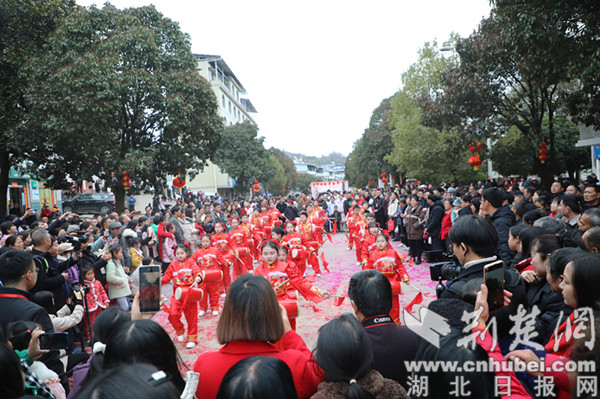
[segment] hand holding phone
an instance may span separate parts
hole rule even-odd
[[[65,350],[69,348],[69,338],[68,333],[64,332],[57,333],[44,333],[39,336],[39,342],[41,350],[59,350],[63,349]]]
[[[504,262],[500,260],[484,266],[484,282],[488,290],[487,301],[490,311],[492,311],[501,308],[504,304]]]
[[[150,265],[146,266],[138,266],[139,274],[139,298],[140,312],[145,313],[158,312],[160,309],[160,302],[161,296],[160,285],[161,273],[160,266],[156,265]]]

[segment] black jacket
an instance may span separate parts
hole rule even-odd
[[[458,211],[458,217],[466,215],[469,215],[473,214],[472,211],[471,206],[467,206],[462,208]]]
[[[491,312],[490,317],[490,321],[494,316],[496,319],[499,338],[507,336],[511,328],[514,324],[508,317],[517,313],[518,305],[527,306],[527,299],[525,285],[518,272],[512,267],[505,267],[504,272],[504,288],[513,294],[510,305]],[[483,272],[484,266],[492,262],[492,260],[475,264],[467,268],[463,268],[458,277],[448,283],[445,290],[439,298],[457,299],[461,299],[474,305],[477,293],[480,289],[480,286],[483,282]]]
[[[516,218],[509,206],[503,206],[499,208],[491,215],[490,220],[495,227],[498,233],[498,257],[504,261],[506,266],[510,264],[515,254],[515,252],[510,249],[508,243],[510,228],[515,224]]]
[[[36,285],[30,290],[31,293],[35,293],[41,291],[48,291],[53,292],[55,304],[58,309],[62,308],[65,304],[66,299],[65,294],[65,281],[66,281],[62,275],[67,269],[76,263],[70,259],[60,263],[53,259],[48,252],[43,252],[33,249],[31,253],[33,255],[38,274]]]
[[[434,237],[439,238],[441,230],[441,223],[445,213],[444,208],[442,201],[437,201],[430,207],[429,212],[429,217],[426,223],[425,227],[430,237]]]
[[[534,284],[526,284],[526,291],[528,308],[528,314],[531,314],[532,309],[535,305],[540,312],[535,320],[535,331],[539,334],[532,338],[532,340],[544,345],[548,342],[555,329],[562,324],[574,309],[565,304],[562,296],[552,291],[551,286],[544,280]],[[561,310],[564,315],[559,319]]]
[[[287,206],[283,214],[286,219],[292,221],[298,218],[298,213],[297,209],[293,206]]]
[[[418,346],[417,335],[405,326],[399,326],[395,324],[389,315],[382,315],[363,319],[362,324],[371,342],[374,357],[373,362],[373,369],[378,371],[386,378],[394,380],[406,387],[408,374],[404,362],[414,360]]]
[[[81,251],[81,259],[78,260],[78,264],[80,272],[80,279],[83,284],[84,277],[82,272],[84,268],[94,268],[95,278],[104,286],[106,283],[106,268],[107,262],[101,258],[96,256],[91,253],[89,247],[85,250]]]
[[[31,301],[31,293],[14,288],[6,287],[0,287],[0,326],[6,331],[8,324],[18,321],[30,321],[39,324],[46,334],[54,332],[52,323],[47,311],[45,309]],[[59,356],[59,351],[51,351],[38,359],[42,362],[50,369],[56,372],[61,378],[61,382],[66,382],[64,367]]]

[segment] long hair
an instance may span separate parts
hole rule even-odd
[[[294,399],[298,398],[291,371],[287,364],[278,358],[258,356],[252,356],[238,362],[228,371],[221,382],[216,399],[261,399],[265,398]]]
[[[363,328],[355,317],[349,314],[344,314],[338,318],[331,320],[320,328],[314,355],[318,365],[325,373],[329,381],[336,382],[340,381],[349,383],[349,388],[345,397],[349,399],[370,399],[374,396],[355,383],[350,383],[351,380],[358,380],[365,376],[372,368],[373,356],[371,342]]]
[[[176,348],[172,340],[163,328],[157,323],[151,320],[142,319],[125,323],[106,343],[106,350],[104,358],[104,369],[115,367],[122,363],[149,363],[170,374],[174,385],[182,392],[185,386],[185,382],[181,376],[178,367],[181,362]]]

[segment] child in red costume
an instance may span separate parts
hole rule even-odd
[[[183,245],[177,245],[175,252],[176,260],[170,264],[161,279],[161,284],[166,284],[173,280],[174,285],[173,288],[174,292],[178,287],[189,287],[195,284],[201,284],[200,271],[196,264],[189,257],[189,248]],[[177,300],[173,294],[170,303],[170,310],[168,319],[175,330],[178,337],[178,342],[184,342],[185,338],[185,329],[181,319],[181,314],[183,313],[187,322],[188,328],[188,343],[186,348],[193,348],[197,343],[197,330],[198,326],[197,315],[197,302],[189,302],[185,303],[183,299]]]
[[[224,292],[226,292],[231,284],[231,277],[230,266],[233,265],[234,255],[229,245],[229,237],[225,230],[225,226],[221,223],[214,224],[215,232],[212,236],[212,246],[216,248],[221,256],[226,260],[222,265],[223,277],[223,284]]]
[[[250,259],[250,264],[249,262],[247,271],[253,270],[252,262],[257,256],[257,251],[253,233],[254,227],[249,222],[249,215],[244,213],[241,217],[241,221],[240,228],[243,229],[247,244],[250,251],[249,255]]]
[[[376,248],[376,237],[380,234],[380,230],[376,222],[370,222],[368,226],[368,230],[367,234],[363,238],[361,255],[362,253],[362,262],[363,270],[366,268],[369,258]]]
[[[100,281],[96,280],[94,270],[93,268],[85,268],[81,271],[84,277],[84,283],[89,289],[86,295],[89,317],[89,329],[87,323],[87,318],[84,316],[84,333],[86,340],[90,339],[89,331],[93,331],[94,320],[106,308],[110,301]]]
[[[376,239],[376,248],[369,258],[366,269],[373,269],[377,270],[386,276],[392,285],[397,285],[401,282],[409,284],[410,278],[405,269],[401,259],[396,251],[389,244],[387,235],[379,234]],[[392,300],[392,307],[390,314],[396,324],[400,324],[399,303],[398,295],[393,295]]]
[[[348,230],[348,250],[352,250],[352,249],[355,244],[357,247],[357,261],[360,261],[360,256],[358,248],[359,246],[358,242],[357,233],[358,225],[360,221],[360,212],[359,214],[360,207],[356,204],[349,212],[347,218],[346,223]]]
[[[234,258],[233,265],[233,276],[234,280],[246,273],[252,262],[249,253],[249,248],[247,243],[245,230],[241,227],[238,219],[235,216],[231,221],[231,229],[228,234],[230,247],[233,251]]]
[[[308,282],[298,271],[292,262],[281,262],[278,260],[279,254],[279,246],[273,241],[267,241],[262,246],[261,252],[263,261],[255,270],[254,274],[266,277],[273,287],[278,300],[294,299],[292,292],[288,293],[288,290],[298,290],[305,298],[316,303],[321,301],[330,297],[330,293],[318,289]],[[295,320],[289,319],[293,329],[295,329]]]
[[[283,243],[289,247],[290,256],[289,261],[293,262],[295,266],[301,275],[304,275],[306,268],[306,262],[308,255],[308,253],[302,243],[302,238],[300,234],[295,231],[295,225],[291,222],[287,222],[285,226],[285,230],[287,234],[283,238]]]
[[[323,233],[324,231],[324,224],[328,219],[326,215],[322,211],[320,207],[316,207],[309,203],[306,207],[307,217],[310,223],[312,223],[315,227],[315,233],[314,235],[316,239],[320,244],[324,243]]]
[[[201,248],[199,249],[192,255],[191,260],[196,263],[200,271],[217,270],[222,271],[226,262],[217,249],[211,246],[211,239],[210,235],[204,235],[201,239]],[[219,282],[208,282],[204,281],[202,288],[205,290],[205,294],[203,298],[200,302],[200,311],[198,315],[199,317],[203,317],[208,309],[208,305],[209,299],[213,316],[217,316],[219,309],[219,290],[221,283]]]
[[[253,249],[254,247],[254,256],[257,260],[260,254],[259,253],[258,248],[262,242],[265,238],[264,223],[263,219],[259,215],[259,209],[255,208],[253,211],[252,216],[249,221],[253,228],[254,244]]]
[[[317,238],[316,228],[308,219],[308,215],[306,211],[300,212],[300,215],[297,230],[301,237],[302,243],[307,249],[308,253],[307,261],[311,266],[318,277],[320,277],[321,273],[317,254],[319,250],[320,246],[319,242]]]

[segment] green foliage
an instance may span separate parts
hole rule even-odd
[[[298,179],[298,174],[295,167],[293,160],[282,151],[273,147],[269,151],[277,160],[283,168],[283,173],[285,178],[285,182],[283,188],[287,192],[288,192],[296,187]]]
[[[121,10],[109,5],[102,8],[81,8],[69,15],[48,42],[46,52],[32,59],[25,71],[31,84],[25,94],[28,113],[22,128],[29,139],[27,156],[41,167],[36,172],[45,178],[51,186],[60,187],[66,183],[65,177],[86,178],[95,175],[108,181],[115,191],[118,206],[123,193],[121,179],[122,172],[128,171],[133,185],[139,189],[148,186],[159,188],[166,183],[166,174],[200,170],[215,151],[219,143],[222,121],[217,112],[217,101],[207,82],[197,74],[188,36],[182,33],[178,24],[164,17],[153,6]]]
[[[6,199],[9,169],[22,159],[26,146],[17,131],[17,127],[21,124],[27,111],[23,97],[23,93],[27,86],[26,74],[20,72],[30,58],[41,54],[44,50],[44,46],[48,38],[64,18],[75,9],[75,2],[71,0],[2,0],[0,4],[0,157],[0,210],[4,212],[7,208]]]
[[[393,149],[392,137],[391,132],[393,127],[391,119],[392,108],[391,107],[391,98],[385,98],[373,112],[370,121],[369,126],[364,132],[360,139],[355,142],[353,150],[346,159],[345,168],[346,177],[349,181],[349,184],[355,186],[365,186],[369,181],[376,182],[382,172],[390,173],[396,170],[385,158]]]
[[[542,164],[538,158],[538,146],[541,142],[533,142],[521,133],[516,127],[512,127],[503,137],[499,138],[493,146],[491,156],[495,170],[504,176],[541,174],[543,170],[551,166],[546,163]],[[558,117],[554,120],[556,133],[555,144],[557,149],[554,166],[551,170],[552,175],[559,175],[566,172],[573,178],[579,170],[585,167],[589,167],[588,149],[584,147],[575,147],[578,137],[578,126],[563,117]],[[542,128],[544,137],[548,136],[549,126],[549,121],[547,117],[543,121]]]
[[[319,182],[323,181],[322,179],[313,175],[305,173],[299,173],[298,175],[298,179],[296,187],[293,188],[298,191],[303,191],[310,192],[310,183],[313,182]]]
[[[284,193],[285,187],[287,181],[283,166],[275,156],[271,154],[268,158],[268,168],[273,170],[273,174],[269,179],[265,181],[265,186],[268,192],[277,195],[281,195]]]
[[[247,192],[254,179],[264,182],[268,181],[275,173],[274,166],[269,159],[269,154],[264,147],[264,137],[258,137],[258,128],[252,123],[248,121],[241,123],[226,127],[224,131],[222,144],[217,151],[214,158],[214,162],[224,171],[236,180],[236,190],[242,193]]]

